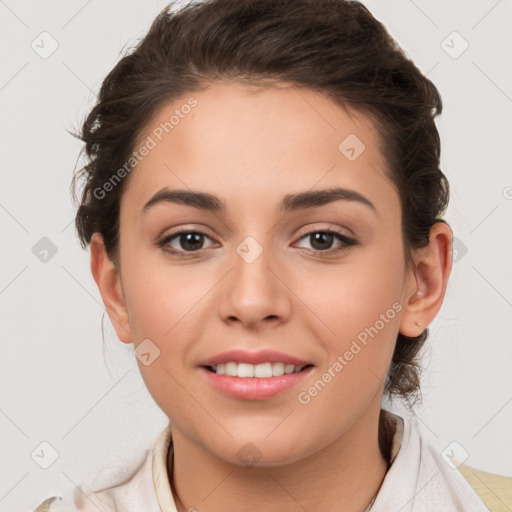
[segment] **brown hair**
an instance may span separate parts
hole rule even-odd
[[[427,246],[430,228],[446,210],[449,194],[448,182],[440,169],[440,138],[433,119],[443,111],[441,97],[433,83],[421,73],[385,29],[360,2],[345,0],[209,0],[202,2],[192,2],[176,11],[166,8],[156,17],[147,35],[119,61],[103,81],[97,102],[84,121],[79,137],[85,144],[87,164],[74,175],[71,189],[75,198],[78,181],[85,181],[76,218],[76,227],[82,247],[86,247],[95,231],[101,234],[111,261],[118,262],[119,206],[126,178],[107,193],[98,193],[130,159],[141,131],[161,106],[185,94],[203,89],[216,80],[237,80],[253,84],[287,82],[325,94],[342,107],[349,107],[368,115],[375,123],[382,153],[388,165],[390,178],[395,185],[401,201],[404,253],[409,259],[412,249]],[[401,396],[410,402],[417,398],[419,387],[419,352],[428,335],[426,330],[419,336],[411,339],[399,333],[385,389],[389,397]]]

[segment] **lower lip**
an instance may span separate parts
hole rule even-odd
[[[229,396],[240,399],[249,400],[262,400],[270,398],[291,388],[301,382],[312,371],[314,367],[310,367],[297,373],[283,375],[278,377],[262,378],[243,378],[217,374],[210,371],[203,367],[199,368],[209,381],[217,390]]]

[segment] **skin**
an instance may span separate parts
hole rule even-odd
[[[236,511],[242,499],[245,510],[287,511],[310,510],[364,510],[385,476],[386,465],[378,446],[378,420],[384,384],[398,333],[417,337],[435,317],[442,303],[451,266],[451,230],[441,222],[432,226],[429,246],[414,252],[411,266],[404,262],[400,198],[388,176],[372,121],[361,113],[341,109],[323,95],[286,84],[260,88],[233,82],[216,82],[206,89],[173,101],[159,110],[140,135],[142,141],[192,95],[199,103],[133,170],[121,199],[119,260],[116,266],[107,256],[100,234],[95,234],[91,243],[91,270],[120,341],[137,345],[149,337],[161,353],[148,367],[138,361],[142,377],[156,402],[171,420],[174,449],[172,484],[179,510]],[[222,395],[204,379],[197,365],[203,360],[231,348],[278,350],[311,362],[316,367],[297,387],[263,401],[240,400]],[[308,404],[300,404],[296,394],[309,388],[349,347],[361,331],[375,323],[396,302],[402,309]],[[346,200],[283,214],[278,207],[285,194],[340,187],[355,190],[374,204],[375,210],[359,202]],[[169,202],[157,204],[142,215],[143,205],[163,187],[212,193],[226,203],[226,212],[219,214]],[[194,254],[187,253],[178,236],[167,245],[188,254],[184,259],[165,252],[156,242],[182,228],[207,234]],[[308,234],[321,232],[331,228],[358,242],[346,248],[337,238],[320,248]],[[351,133],[365,143],[365,150],[352,162],[337,147]],[[254,238],[264,252],[250,264],[235,251],[248,235]],[[256,446],[260,457],[254,467],[246,467],[236,454],[249,442]]]

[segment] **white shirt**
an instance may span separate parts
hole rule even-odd
[[[394,414],[387,412],[394,421],[396,428],[392,444],[391,456],[392,464],[371,507],[371,512],[459,512],[485,512],[489,510],[459,471],[447,463],[430,443],[422,438],[413,424]],[[169,449],[171,448],[171,426],[167,426],[158,438],[153,447],[144,452],[138,461],[98,474],[96,478],[75,491],[56,498],[50,504],[48,499],[33,512],[123,512],[177,512],[170,485],[166,467]]]

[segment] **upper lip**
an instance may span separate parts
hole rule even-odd
[[[255,365],[269,362],[273,363],[280,362],[287,364],[292,364],[296,366],[304,366],[312,363],[290,355],[274,350],[260,350],[255,352],[251,352],[241,349],[233,349],[215,355],[205,360],[198,365],[201,366],[214,366],[220,364],[224,364],[233,361],[239,363],[247,363]]]

